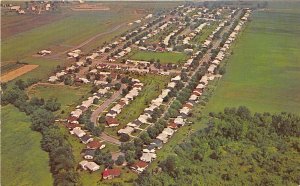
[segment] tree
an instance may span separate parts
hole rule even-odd
[[[94,161],[98,164],[102,164],[106,166],[104,167],[112,167],[112,166],[114,162],[112,159],[111,153],[108,151],[104,152],[99,149],[98,148],[95,152]]]
[[[116,164],[120,166],[121,165],[124,163],[125,159],[126,158],[122,155],[119,155],[116,161],[115,162]]]
[[[123,132],[120,136],[120,140],[121,142],[125,142],[129,141],[130,138],[128,134],[123,134]]]
[[[125,158],[128,164],[130,165],[134,163],[135,161],[135,152],[133,151],[127,151],[125,154]]]
[[[150,138],[148,133],[147,132],[143,132],[145,133],[142,133],[140,137],[143,141],[145,144],[150,144],[151,142],[151,138]]]
[[[156,127],[149,127],[147,131],[150,137],[153,139],[157,136],[159,132]]]
[[[92,133],[94,136],[98,136],[99,137],[103,131],[104,130],[104,126],[102,125],[100,126],[95,126],[92,131]]]
[[[116,83],[114,87],[115,90],[120,90],[121,86],[121,84],[120,83]]]
[[[45,105],[45,109],[46,109],[50,111],[54,112],[60,109],[61,105],[61,104],[57,102],[57,98],[50,98],[50,99],[46,101]]]
[[[16,81],[15,84],[19,89],[24,90],[26,87],[26,85],[24,81],[20,79]]]
[[[67,85],[72,85],[73,84],[73,80],[71,76],[69,75],[67,75],[64,79],[64,84]]]
[[[63,135],[58,128],[51,127],[43,133],[43,137],[41,141],[41,143],[42,149],[48,152],[50,152],[57,148],[57,147],[62,146],[62,145],[64,142]]]
[[[53,124],[55,119],[53,114],[50,112],[44,109],[38,109],[34,111],[31,117],[32,127],[33,130],[42,132],[44,128],[46,128]]]
[[[102,124],[106,122],[105,115],[104,117],[103,115],[99,117],[99,123]]]
[[[112,78],[111,77],[107,77],[106,80],[109,84],[110,83],[112,82]]]
[[[170,175],[172,175],[176,168],[176,157],[173,155],[169,155],[166,159],[159,164],[160,167]]]

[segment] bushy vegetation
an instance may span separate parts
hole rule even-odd
[[[249,110],[242,106],[238,108],[225,108],[223,113],[210,113],[211,119],[208,124],[208,128],[198,131],[185,142],[176,146],[174,150],[175,155],[170,155],[164,160],[159,163],[160,170],[153,172],[162,171],[158,174],[154,173],[145,173],[141,175],[137,181],[137,185],[185,185],[189,184],[198,185],[290,185],[297,184],[300,178],[299,169],[300,160],[299,156],[300,148],[299,134],[300,130],[300,117],[294,114],[283,112],[278,114],[262,113],[251,114]]]
[[[41,97],[41,99],[34,97],[30,99],[25,93],[24,89],[31,85],[23,81],[19,80],[12,86],[5,89],[1,99],[3,105],[12,104],[17,107],[20,111],[24,112],[31,117],[32,126],[31,126],[32,130],[40,132],[42,135],[41,145],[43,150],[47,151],[49,153],[50,163],[50,169],[53,175],[54,179],[54,185],[74,185],[78,182],[79,178],[78,174],[75,170],[75,163],[73,154],[71,146],[64,135],[61,132],[58,126],[54,125],[55,116],[52,112],[56,111],[60,109],[60,104],[56,102],[56,99],[50,99],[45,102]]]

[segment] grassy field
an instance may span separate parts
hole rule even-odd
[[[2,107],[1,120],[2,124],[1,129],[1,172],[2,176],[1,185],[11,186],[20,185],[40,185],[51,186],[53,182],[48,163],[48,154],[40,149],[40,145],[41,135],[37,132],[33,132],[30,128],[31,123],[29,118],[23,113],[18,111],[18,109],[11,105]]]
[[[214,30],[218,27],[218,23],[216,22],[212,22],[211,25],[204,27],[204,28],[201,33],[196,36],[192,41],[192,43],[199,44],[203,43]]]
[[[138,51],[129,58],[135,60],[140,60],[149,61],[153,58],[156,62],[159,58],[161,64],[165,64],[169,63],[178,64],[184,63],[187,58],[187,55],[183,53],[167,52],[158,52],[142,51]]]
[[[214,95],[210,101],[206,110],[207,112],[212,111],[221,111],[225,107],[230,107],[244,105],[248,107],[253,111],[265,112],[263,111],[276,112],[284,111],[300,113],[300,88],[299,84],[300,78],[300,38],[298,37],[300,33],[300,25],[298,24],[300,19],[300,11],[290,10],[281,11],[276,9],[275,11],[263,12],[255,12],[253,16],[253,20],[248,26],[232,50],[234,54],[228,60],[227,72],[219,83]]]
[[[74,87],[62,85],[54,85],[48,84],[50,85],[38,85],[33,88],[29,90],[28,94],[31,96],[40,97],[38,98],[43,98],[46,100],[52,98],[57,98],[58,102],[61,103],[61,109],[56,113],[61,117],[67,117],[74,108],[84,100],[90,95],[91,85],[83,85],[79,87]],[[61,111],[64,111],[64,114],[61,114]]]
[[[106,132],[113,135],[117,135],[117,131],[121,128],[122,128],[128,123],[138,118],[138,117],[144,110],[149,104],[152,100],[156,98],[161,92],[161,91],[165,86],[168,82],[170,78],[165,76],[150,75],[149,73],[149,75],[134,77],[139,79],[144,85],[141,92],[140,93],[129,105],[125,106],[121,113],[117,115],[117,119],[120,123],[121,124],[117,127],[111,128],[106,128],[105,131]]]

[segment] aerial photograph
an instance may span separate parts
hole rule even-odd
[[[7,186],[253,186],[300,186],[300,0],[116,0],[21,0],[17,1],[1,0],[1,125],[0,186]]]

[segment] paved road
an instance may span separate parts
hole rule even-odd
[[[101,106],[100,106],[95,110],[94,111],[91,116],[91,121],[96,125],[98,124],[97,121],[99,115],[113,102],[121,95],[123,89],[126,88],[126,85],[124,84],[123,83],[120,89],[121,90],[116,91],[111,97],[101,104]]]
[[[103,103],[93,112],[91,116],[91,121],[95,124],[93,125],[98,125],[98,116],[112,103],[116,100],[118,99],[122,92],[122,90],[126,88],[126,85],[124,84],[122,84],[121,89],[117,91],[108,99]],[[108,142],[118,145],[122,144],[121,143],[119,140],[106,134],[107,133],[102,132],[100,138]]]

